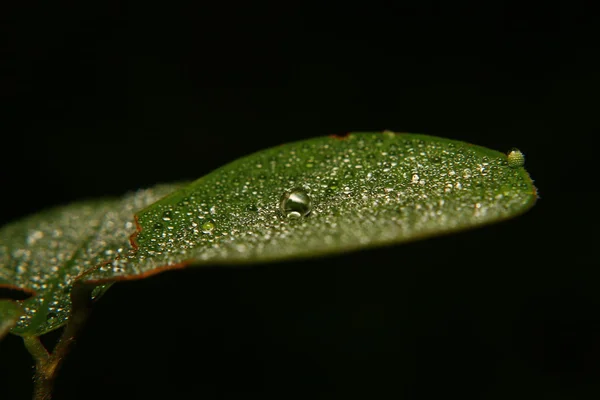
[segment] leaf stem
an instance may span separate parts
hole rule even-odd
[[[47,350],[41,342],[38,336],[23,336],[23,340],[26,348],[34,359],[37,365],[42,365],[46,363],[49,358],[49,354]]]
[[[33,400],[51,400],[55,379],[61,365],[75,341],[75,337],[81,330],[90,315],[91,295],[94,286],[76,283],[71,292],[71,298],[73,306],[70,320],[65,327],[61,336],[52,353],[48,352],[37,336],[27,336],[23,338],[26,347],[36,362],[36,369],[34,379],[34,391]]]

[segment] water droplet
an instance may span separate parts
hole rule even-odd
[[[484,183],[482,179],[480,178],[478,178],[474,180],[472,184],[474,188],[482,188],[484,185]]]
[[[170,221],[172,216],[172,212],[168,210],[164,212],[162,218],[165,221]]]
[[[153,228],[156,230],[162,230],[163,228],[163,227],[162,223],[158,222],[154,224]]]
[[[326,190],[326,193],[331,194],[335,193],[339,188],[339,183],[335,180],[331,180],[333,181],[330,181]]]
[[[508,157],[508,163],[509,167],[513,168],[522,167],[524,164],[525,158],[523,153],[519,150],[515,148],[514,148],[509,152]]]
[[[214,230],[215,226],[213,222],[208,221],[203,224],[202,225],[201,227],[204,233],[210,233]]]
[[[295,188],[284,193],[280,200],[280,211],[288,218],[298,218],[306,216],[310,213],[312,205],[312,201],[307,191],[301,188]]]
[[[112,265],[111,263],[108,263],[101,265],[99,269],[101,270],[100,271],[106,272],[112,269]]]
[[[44,237],[44,232],[37,230],[30,233],[27,238],[27,243],[28,245],[32,245],[36,242]]]
[[[507,160],[503,158],[497,158],[496,160],[496,164],[500,166],[504,166],[508,165]]]
[[[46,320],[48,321],[52,320],[58,316],[55,313],[51,312],[49,312],[46,316]]]

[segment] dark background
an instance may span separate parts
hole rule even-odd
[[[598,289],[597,165],[593,139],[597,130],[600,75],[595,27],[598,14],[585,2],[453,2],[415,1],[309,7],[281,2],[264,5],[198,2],[197,6],[74,2],[2,6],[3,39],[0,88],[2,99],[0,177],[2,200],[0,222],[4,223],[51,206],[90,197],[114,195],[156,183],[197,178],[240,156],[285,142],[324,135],[388,129],[449,137],[504,151],[519,147],[542,198],[530,212],[514,220],[477,230],[411,244],[320,259],[234,269],[211,269],[170,272],[139,282],[119,283],[97,304],[87,328],[62,370],[56,389],[56,399],[155,398],[235,399],[255,395],[262,398],[437,398],[441,396],[480,399],[530,398],[586,399],[600,396],[600,297]],[[0,399],[29,399],[31,362],[18,337],[8,336],[0,346]]]

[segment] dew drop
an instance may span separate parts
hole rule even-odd
[[[107,263],[100,266],[99,270],[105,272],[110,271],[108,270],[112,269],[112,265],[111,263]]]
[[[327,195],[328,194],[334,194],[339,188],[339,183],[336,181],[334,180],[330,182],[329,183],[326,190]]]
[[[202,225],[201,227],[204,233],[209,233],[213,231],[215,227],[214,223],[208,221],[203,224]]]
[[[523,153],[519,150],[515,148],[514,148],[509,152],[508,157],[508,163],[509,167],[513,168],[517,168],[523,166],[524,164],[525,158]]]
[[[311,199],[306,190],[298,187],[284,193],[280,200],[280,209],[284,216],[288,218],[298,218],[306,216],[310,213],[312,204]]]

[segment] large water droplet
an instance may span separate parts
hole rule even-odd
[[[301,188],[295,188],[284,193],[280,200],[280,209],[284,216],[288,218],[298,218],[306,216],[310,213],[312,205],[312,201],[307,191]]]
[[[203,232],[206,233],[210,233],[214,230],[215,226],[211,221],[208,221],[201,225],[201,227]]]
[[[519,150],[515,148],[514,148],[509,152],[508,157],[508,164],[511,168],[515,168],[523,166],[525,161],[524,154]]]

